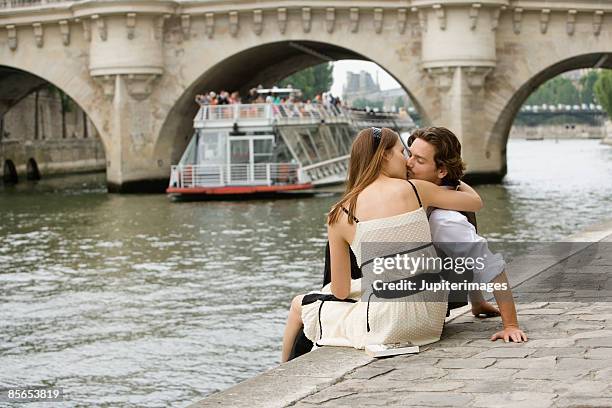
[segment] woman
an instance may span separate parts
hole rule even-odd
[[[452,191],[441,188],[432,183],[419,180],[406,181],[406,152],[398,134],[387,128],[370,128],[361,131],[353,142],[346,190],[342,198],[331,210],[328,217],[328,235],[331,257],[331,283],[318,292],[297,296],[293,299],[283,339],[281,362],[287,361],[295,339],[303,324],[306,337],[320,345],[348,346],[362,348],[369,344],[405,342],[421,345],[439,340],[446,313],[446,292],[424,291],[387,302],[360,300],[365,293],[368,298],[375,294],[370,285],[361,286],[361,279],[351,280],[349,250],[350,245],[365,276],[376,257],[387,255],[391,245],[394,249],[393,253],[409,253],[417,250],[435,257],[427,218],[424,207],[434,207],[466,211],[479,211],[482,207],[482,201],[476,192],[462,182],[459,191]],[[416,276],[428,272],[421,269],[414,272]],[[389,244],[376,247],[381,241]],[[423,243],[429,243],[423,250]],[[365,247],[367,253],[361,254]]]

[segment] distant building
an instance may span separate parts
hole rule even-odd
[[[373,79],[371,73],[362,70],[358,73],[347,71],[347,77],[346,84],[343,89],[343,100],[350,106],[354,106],[356,101],[361,100],[365,100],[382,105],[384,110],[388,110],[397,109],[401,106],[406,107],[411,106],[410,100],[405,90],[401,87],[387,90],[381,90],[378,81]]]
[[[366,71],[362,70],[359,73],[347,72],[347,79],[346,84],[343,91],[345,95],[350,94],[357,93],[376,92],[380,92],[380,87],[378,81],[375,83],[370,73]]]

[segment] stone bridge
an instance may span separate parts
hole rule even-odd
[[[0,0],[0,115],[45,81],[63,90],[85,110],[98,130],[105,148],[109,191],[162,191],[169,176],[170,165],[177,162],[191,134],[192,119],[197,110],[193,100],[196,93],[212,89],[245,90],[260,83],[269,86],[289,74],[321,62],[344,59],[361,59],[375,62],[397,79],[412,99],[426,123],[448,126],[461,137],[471,178],[497,182],[506,174],[506,145],[510,127],[523,102],[534,89],[547,80],[567,70],[590,67],[612,67],[612,2],[601,0],[305,0],[298,2],[287,0]]]

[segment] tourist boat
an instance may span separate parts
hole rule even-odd
[[[409,116],[390,113],[374,113],[321,104],[287,103],[283,104],[265,103],[248,104],[216,105],[202,105],[194,120],[194,134],[178,164],[171,167],[171,176],[167,193],[176,198],[209,198],[221,196],[270,195],[279,195],[298,192],[312,192],[318,187],[345,182],[351,143],[354,137],[360,129],[371,126],[388,127],[400,132],[411,131],[415,126]],[[279,95],[289,95],[297,89],[276,89],[262,91]]]

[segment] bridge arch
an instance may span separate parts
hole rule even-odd
[[[585,68],[612,68],[612,42],[587,43],[592,46],[592,50],[581,48],[572,43],[570,47],[543,47],[535,41],[534,44],[525,44],[521,47],[507,44],[505,48],[498,48],[498,65],[488,80],[486,86],[486,95],[487,105],[484,116],[487,127],[484,131],[484,152],[487,159],[491,158],[493,163],[498,163],[499,167],[490,173],[499,175],[494,180],[500,180],[507,172],[507,143],[512,125],[521,107],[530,95],[540,86],[547,81],[565,72]],[[609,36],[612,41],[612,33]]]
[[[100,155],[95,169],[101,169],[105,158],[108,162],[108,138],[104,137],[104,126],[96,115],[96,109],[92,109],[87,98],[88,90],[81,89],[82,83],[77,79],[71,82],[67,75],[58,78],[51,75],[40,76],[35,72],[21,68],[15,59],[10,66],[0,59],[0,119],[5,119],[6,114],[11,115],[10,111],[31,94],[36,93],[35,104],[36,118],[46,118],[45,110],[39,110],[38,99],[38,93],[43,91],[43,95],[52,96],[58,89],[65,94],[59,97],[62,108],[61,129],[64,138],[69,128],[73,127],[72,138],[77,137],[74,133],[74,126],[78,123],[82,126],[84,134],[87,135],[87,128],[93,125],[101,143],[104,155]],[[39,153],[24,150],[23,143],[17,145],[12,144],[10,149],[5,149],[5,154],[10,155],[15,167],[29,180],[37,180],[41,178],[41,172],[54,172],[64,168],[62,164],[54,167],[56,161],[61,161],[62,155],[57,153],[57,147],[53,147],[45,156],[47,160],[37,161],[42,159]],[[51,121],[35,119],[35,123],[30,130],[34,131],[34,140],[40,136],[45,139],[45,130],[53,133],[54,123],[59,124],[59,116]],[[11,135],[12,140],[23,142],[32,137],[32,133]],[[74,111],[70,108],[76,105],[81,109],[73,113],[72,122],[67,124],[66,113]],[[82,164],[74,162],[75,168],[82,168]],[[78,162],[81,158],[77,155],[74,159]],[[29,155],[35,154],[36,160]],[[51,104],[46,109],[53,109]],[[66,99],[66,95],[72,100]],[[11,170],[5,166],[5,170]]]
[[[92,81],[86,70],[80,73],[74,72],[73,67],[65,66],[63,72],[60,68],[52,68],[56,65],[60,67],[64,64],[45,64],[41,63],[33,64],[21,63],[20,58],[5,59],[0,52],[0,118],[14,106],[31,93],[48,84],[52,85],[66,94],[84,111],[95,127],[101,139],[105,152],[109,152],[110,142],[108,134],[109,124],[105,118],[106,103],[99,103],[104,97]]]
[[[26,171],[26,176],[28,180],[39,180],[41,179],[41,175],[36,160],[33,158],[29,158],[27,162]]]
[[[227,54],[223,59],[193,76],[189,85],[177,98],[167,115],[161,127],[155,150],[158,156],[171,151],[171,162],[177,162],[192,133],[192,119],[198,110],[194,100],[195,95],[206,90],[238,90],[244,96],[250,88],[261,84],[265,87],[271,86],[287,76],[309,67],[330,61],[336,61],[349,59],[374,62],[397,80],[410,98],[423,119],[427,121],[427,115],[417,96],[406,83],[408,79],[412,79],[408,73],[409,69],[401,70],[399,66],[391,67],[380,64],[375,56],[367,56],[357,50],[325,41],[299,40],[285,40],[257,44]]]
[[[566,72],[583,68],[590,68],[595,67],[612,69],[612,52],[608,53],[592,53],[579,55],[554,63],[538,72],[524,82],[505,104],[493,127],[492,134],[494,137],[489,142],[493,144],[498,144],[505,146],[507,142],[511,127],[521,107],[530,95],[540,86],[549,80],[557,76]]]
[[[6,159],[4,162],[3,175],[3,179],[4,183],[12,184],[16,184],[18,181],[18,176],[15,164],[14,163],[11,159]]]

